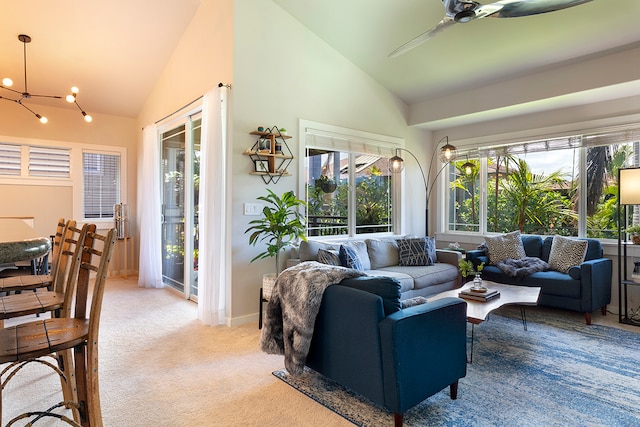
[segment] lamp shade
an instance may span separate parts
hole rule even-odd
[[[619,169],[619,191],[620,197],[618,202],[622,205],[640,205],[640,168],[629,168],[625,169]]]

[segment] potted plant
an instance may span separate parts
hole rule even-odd
[[[634,244],[640,244],[640,224],[638,224],[627,228],[625,231],[629,234],[631,235],[631,239]]]
[[[474,280],[474,288],[478,289],[482,287],[482,281],[480,275],[485,263],[481,262],[477,267],[474,267],[473,262],[464,258],[459,260],[459,270],[462,276],[466,279],[470,275],[475,275]]]
[[[287,247],[294,245],[300,239],[306,241],[306,226],[304,217],[296,208],[307,205],[304,201],[297,198],[292,190],[279,196],[267,188],[268,195],[256,198],[266,203],[262,211],[263,217],[249,222],[250,227],[244,233],[250,233],[249,243],[254,246],[259,242],[266,241],[266,249],[254,257],[251,262],[272,257],[276,258],[276,274],[271,273],[269,280],[273,282],[280,272],[280,252]],[[269,283],[266,288],[263,280],[263,296],[268,299],[271,293],[273,283]]]
[[[318,179],[315,180],[315,185],[320,188],[323,192],[327,193],[331,193],[335,191],[337,188],[337,183],[332,179],[325,175],[321,175]]]

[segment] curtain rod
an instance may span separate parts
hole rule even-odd
[[[174,115],[198,101],[202,99],[203,97],[204,96],[199,96],[199,97],[179,108],[175,111],[171,113],[156,121],[154,124],[157,124]]]
[[[154,124],[157,124],[170,117],[176,114],[182,110],[190,106],[196,102],[202,99],[204,96],[199,96],[199,97],[179,108],[173,112],[156,121]],[[217,87],[225,87],[229,89],[231,88],[231,85],[220,82]]]

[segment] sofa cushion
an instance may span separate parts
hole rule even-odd
[[[396,265],[399,263],[398,245],[395,239],[366,239],[365,242],[367,246],[368,253],[371,265],[371,269],[376,269]]]
[[[485,242],[488,249],[488,256],[491,264],[495,264],[508,258],[517,259],[523,258],[526,255],[519,230],[513,232],[497,236],[485,236]]]
[[[398,245],[399,261],[398,265],[403,266],[430,266],[436,263],[437,259],[434,239],[426,237],[424,238],[400,239],[397,242]]]
[[[563,273],[567,273],[571,267],[581,264],[584,260],[586,254],[588,242],[585,240],[573,239],[557,235],[553,237],[553,240],[549,256],[549,263],[552,269],[559,271]]]
[[[319,249],[317,254],[318,262],[325,264],[338,266],[342,265],[339,255],[339,251],[327,249]]]
[[[332,244],[326,243],[309,240],[307,241],[301,241],[299,249],[299,257],[301,261],[318,261],[318,253],[319,249],[331,250],[338,251],[340,244]]]
[[[530,257],[534,257],[541,258],[543,244],[543,240],[541,236],[537,235],[521,235],[521,237],[526,256]]]
[[[345,267],[357,270],[364,270],[362,261],[356,248],[349,244],[344,244],[340,246],[339,252],[339,256],[340,260],[342,266]]]
[[[359,277],[345,279],[340,282],[341,285],[366,291],[382,297],[385,316],[400,310],[401,306],[400,299],[400,284],[395,279],[388,277],[378,277],[363,276]]]

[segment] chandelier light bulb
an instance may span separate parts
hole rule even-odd
[[[48,119],[44,116],[42,116],[38,114],[36,114],[36,116],[40,121],[42,124],[46,124],[48,121]]]
[[[67,102],[71,103],[75,102],[75,96],[71,94],[70,94],[65,97],[67,98],[65,98]]]
[[[80,91],[79,90],[78,88],[74,86],[74,87],[71,88],[71,91],[73,95],[78,95],[76,94]]]
[[[469,165],[467,165],[465,169],[466,176],[467,175],[471,175],[472,171],[472,167]]]
[[[5,77],[2,81],[3,86],[7,87],[11,87],[13,84],[13,82],[11,78]]]
[[[89,123],[92,122],[92,116],[86,113],[87,112],[82,112],[83,116],[84,116],[84,120]]]

